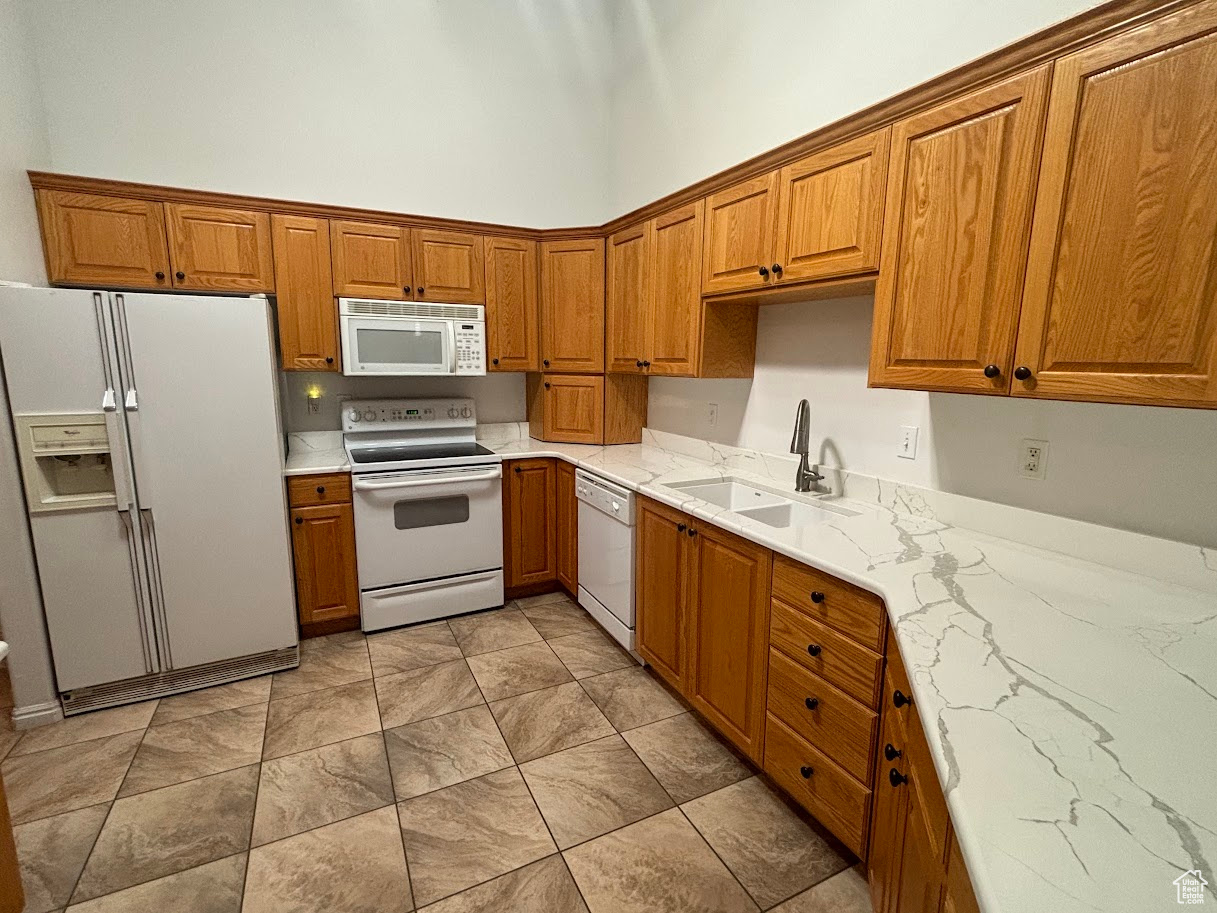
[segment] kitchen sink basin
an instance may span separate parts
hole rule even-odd
[[[669,485],[670,487],[729,510],[737,512],[752,508],[783,504],[787,501],[780,496],[754,487],[736,479],[704,480]]]
[[[796,501],[776,493],[759,488],[737,479],[727,478],[719,480],[701,480],[670,485],[670,487],[738,514],[776,528],[809,525],[823,522],[825,512],[845,516],[858,516],[857,511],[821,501],[810,502]]]

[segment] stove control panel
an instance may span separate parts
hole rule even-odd
[[[344,403],[342,409],[342,428],[343,432],[364,431],[382,431],[411,428],[457,428],[472,427],[476,425],[476,414],[474,400],[466,398],[441,398],[418,399],[350,400]]]

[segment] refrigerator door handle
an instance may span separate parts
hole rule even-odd
[[[115,410],[115,386],[112,368],[113,361],[109,337],[106,331],[106,324],[102,296],[100,292],[93,292],[92,295],[97,325],[99,347],[101,348],[103,373],[106,389],[103,395],[102,405],[103,411],[109,412]]]
[[[168,627],[155,526],[152,509],[140,507],[141,522],[148,558],[149,584],[154,616],[158,631],[157,641],[160,645],[161,661],[164,667],[169,669],[173,668],[171,649],[167,635]]]
[[[155,662],[152,651],[153,638],[145,612],[146,602],[145,581],[139,569],[134,530],[129,508],[125,510],[120,509],[120,515],[124,525],[128,548],[128,554],[137,603],[139,608],[138,617],[141,639],[141,644],[146,674],[159,671],[159,665]]]
[[[125,296],[121,293],[115,293],[115,298],[117,309],[117,331],[122,351],[120,364],[125,365],[126,373],[124,404],[126,411],[131,412],[138,410],[138,400],[134,364],[131,349],[125,306]]]

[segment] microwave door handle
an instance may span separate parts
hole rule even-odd
[[[356,491],[364,491],[428,487],[439,485],[497,480],[501,478],[501,470],[496,470],[491,472],[470,475],[456,476],[450,476],[420,480],[385,481],[379,482],[356,479],[352,485]]]
[[[449,369],[448,373],[455,375],[458,371],[457,362],[457,353],[455,323],[450,321],[445,325],[449,340]]]

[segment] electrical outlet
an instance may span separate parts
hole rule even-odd
[[[707,405],[706,416],[706,420],[709,427],[716,427],[718,415],[718,404],[711,403]]]
[[[1049,445],[1047,441],[1028,439],[1023,439],[1020,452],[1020,460],[1019,469],[1022,476],[1032,479],[1040,480],[1045,479],[1047,455]]]
[[[919,426],[901,426],[897,449],[897,457],[911,460],[916,458],[917,446],[919,430]]]

